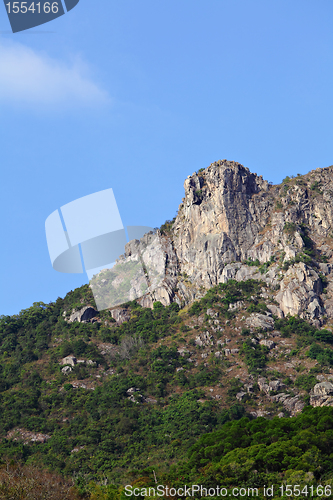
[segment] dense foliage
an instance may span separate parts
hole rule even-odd
[[[144,309],[135,301],[123,305],[129,319],[118,326],[107,311],[101,311],[94,323],[71,323],[66,320],[72,311],[94,303],[90,288],[86,285],[51,304],[38,303],[14,316],[1,316],[0,324],[0,456],[4,462],[27,464],[3,484],[3,488],[24,484],[34,466],[45,467],[74,480],[77,489],[71,489],[71,496],[84,495],[89,499],[125,499],[121,485],[126,483],[154,485],[153,469],[161,481],[175,485],[190,482],[204,485],[249,486],[300,480],[313,485],[332,477],[330,449],[333,437],[333,414],[330,408],[308,409],[297,418],[265,420],[261,418],[252,421],[235,397],[242,389],[242,383],[236,378],[226,379],[226,375],[233,363],[224,357],[211,356],[195,363],[190,358],[190,350],[200,354],[200,347],[194,343],[195,336],[206,331],[213,319],[207,314],[211,308],[226,325],[234,322],[237,314],[229,305],[242,301],[247,313],[263,313],[268,309],[260,296],[264,283],[254,280],[239,282],[232,280],[211,289],[185,312],[175,303],[167,307],[156,301],[153,309]],[[283,337],[296,337],[297,347],[290,356],[302,351],[303,358],[316,360],[319,367],[298,375],[293,385],[308,393],[316,383],[315,372],[333,365],[333,336],[331,331],[317,328],[296,317],[275,320],[275,327]],[[239,355],[251,375],[256,378],[264,372],[267,377],[270,359],[267,347],[252,342],[250,329],[238,329]],[[32,433],[43,433],[45,442],[14,440],[10,432],[16,429]],[[58,361],[70,354],[90,362],[75,365],[70,373],[64,374]],[[226,387],[226,399],[224,407],[219,400],[206,397],[211,386]],[[254,382],[254,392],[244,401],[254,400],[259,390]],[[103,352],[99,346],[104,343],[111,347]],[[103,485],[105,478],[118,486]],[[218,329],[215,334],[218,340],[223,335]],[[290,385],[292,380],[286,378],[283,383]],[[86,386],[74,385],[83,380]]]
[[[263,486],[272,484],[277,498],[282,496],[279,487],[286,484],[308,486],[308,495],[302,495],[298,498],[305,498],[310,494],[309,485],[315,485],[313,498],[319,498],[323,495],[316,494],[317,485],[332,485],[333,471],[332,455],[333,437],[333,408],[315,408],[307,407],[302,414],[294,418],[275,418],[271,420],[260,418],[251,421],[247,418],[227,423],[218,431],[202,436],[189,451],[188,459],[171,467],[169,473],[164,477],[164,481],[169,481],[176,487],[185,484],[198,484],[209,488],[218,486],[227,488],[229,492],[234,487],[250,489],[256,487],[259,491],[259,498],[263,498]],[[251,498],[251,495],[244,495],[243,498]]]

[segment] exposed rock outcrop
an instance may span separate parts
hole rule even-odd
[[[76,357],[72,355],[71,355],[64,358],[60,361],[60,364],[64,365],[68,365],[74,367],[76,365],[77,361]]]
[[[94,308],[90,306],[85,306],[87,307],[84,307],[78,311],[73,310],[72,315],[71,313],[69,320],[67,321],[71,323],[74,322],[80,322],[85,323],[83,322],[88,322],[93,318],[96,316],[97,312]]]
[[[265,330],[269,330],[274,328],[274,322],[273,318],[267,315],[262,314],[258,313],[252,313],[251,315],[246,321],[247,326],[254,328],[260,328]]]
[[[326,382],[321,382],[315,385],[310,394],[310,404],[315,407],[320,406],[333,406],[333,384],[330,382],[324,381]]]
[[[236,162],[222,160],[214,163],[187,178],[184,183],[185,195],[179,207],[178,214],[169,232],[150,232],[139,241],[135,239],[126,245],[125,254],[121,256],[115,267],[127,262],[142,260],[147,273],[131,283],[133,297],[137,296],[140,289],[145,290],[139,301],[144,307],[152,307],[155,300],[167,305],[175,300],[181,307],[202,297],[206,290],[219,283],[224,283],[231,279],[241,281],[256,279],[266,282],[270,289],[270,295],[263,291],[263,297],[273,302],[268,305],[269,312],[279,318],[289,315],[298,315],[320,326],[324,316],[333,317],[333,285],[329,285],[323,295],[323,275],[331,276],[333,263],[320,261],[323,256],[328,261],[333,255],[333,167],[319,169],[293,179],[287,178],[281,186],[272,186],[260,176]],[[253,327],[271,329],[273,320],[267,316],[264,327],[259,325],[259,316],[253,319]],[[242,304],[230,304],[230,309],[242,308]]]
[[[129,320],[130,318],[130,313],[127,309],[123,308],[117,308],[112,310],[111,309],[111,314],[112,318],[116,321],[118,325],[122,324],[124,322]]]

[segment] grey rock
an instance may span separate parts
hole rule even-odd
[[[297,315],[319,326],[325,315],[333,319],[333,300],[328,293],[322,295],[322,284],[318,272],[301,262],[290,265],[288,271],[282,271],[277,263],[270,265],[262,275],[257,266],[249,266],[243,263],[246,259],[259,260],[262,265],[279,252],[285,252],[284,262],[288,261],[304,250],[300,223],[306,223],[311,238],[318,246],[321,253],[331,259],[333,252],[328,237],[333,231],[333,168],[317,169],[302,177],[302,183],[292,182],[282,192],[278,187],[273,188],[262,178],[236,162],[221,160],[213,163],[202,172],[194,173],[186,179],[184,184],[185,194],[169,236],[158,233],[145,235],[141,240],[134,240],[126,245],[122,262],[142,255],[147,266],[164,273],[164,277],[156,288],[152,287],[139,301],[144,307],[153,307],[153,301],[160,300],[165,306],[173,301],[187,305],[202,297],[206,290],[220,283],[225,283],[231,279],[242,281],[252,278],[263,280],[276,291],[274,298],[279,305],[269,304],[270,312],[276,316]],[[272,319],[263,314],[263,318],[253,316],[247,323],[251,328],[263,328],[269,330],[273,328]],[[312,182],[319,182],[322,193],[314,196],[309,196]],[[332,274],[331,264],[319,264],[320,272],[328,276]],[[285,230],[286,223],[292,223],[295,229],[290,232]],[[283,210],[276,210],[276,201],[282,202]],[[266,298],[271,296],[271,290],[261,290]],[[139,288],[136,282],[132,290]]]
[[[237,301],[237,302],[229,304],[229,310],[236,310],[241,309],[245,307],[245,305],[244,301]]]
[[[207,331],[207,332],[201,334],[196,337],[195,340],[196,345],[202,346],[206,346],[213,345],[213,338],[211,334]]]
[[[96,366],[97,364],[97,363],[91,360],[87,360],[86,363],[87,365],[92,366]]]
[[[280,393],[278,394],[270,397],[271,401],[276,402],[282,402],[289,397],[289,395],[284,393]]]
[[[247,393],[245,392],[239,392],[241,393],[237,393],[236,396],[237,400],[242,401],[247,395]]]
[[[216,312],[212,309],[207,309],[206,314],[211,317],[214,318],[218,317],[218,312]]]
[[[191,354],[189,350],[184,347],[180,348],[178,348],[177,351],[182,357],[187,357],[191,355],[189,354]]]
[[[296,397],[285,399],[285,402],[284,400],[283,404],[288,411],[293,415],[294,415],[299,412],[304,408],[305,404],[301,401],[300,401],[298,396],[294,396]]]
[[[332,268],[331,264],[327,263],[319,263],[319,267],[321,272],[326,275],[329,275],[331,273],[332,269]]]
[[[71,366],[66,366],[61,369],[62,373],[67,374],[69,374],[72,370]]]
[[[259,417],[265,417],[271,414],[270,413],[270,412],[263,410],[258,410],[256,413],[258,418]]]
[[[136,399],[135,398],[133,394],[127,398],[130,401],[134,403],[139,404],[139,401]],[[139,393],[138,396],[141,400],[140,396],[142,397]]]
[[[277,391],[282,390],[286,388],[286,385],[284,384],[279,380],[274,380],[276,381],[270,381],[269,384],[270,390],[275,391]]]
[[[276,297],[284,314],[297,315],[312,320],[319,317],[324,311],[319,302],[319,295],[322,290],[321,280],[316,272],[312,269],[308,268],[305,264],[301,262],[290,267],[286,273],[280,285],[280,291]]]
[[[97,312],[94,308],[89,306],[84,307],[78,311],[73,311],[68,321],[69,323],[76,322],[89,322],[90,320],[96,316]]]
[[[267,304],[267,307],[270,312],[274,315],[281,319],[282,318],[284,317],[284,313],[283,312],[280,308],[275,305],[271,304]]]
[[[129,321],[130,317],[130,312],[128,309],[124,308],[116,308],[111,310],[111,315],[112,317],[119,325],[125,322],[125,321]]]
[[[263,314],[257,313],[252,313],[249,318],[246,319],[246,322],[247,326],[254,328],[260,328],[265,330],[269,330],[274,328],[274,319],[269,316]]]
[[[262,391],[264,386],[266,386],[267,385],[266,380],[267,379],[263,377],[259,377],[261,378],[258,378],[258,384],[260,391]]]
[[[322,382],[317,384],[316,384],[311,392],[311,394],[315,395],[316,396],[325,396],[332,395],[333,393],[333,384],[329,382]]]
[[[134,394],[134,393],[139,391],[140,389],[133,387],[129,388],[126,392],[129,394]]]
[[[65,365],[69,365],[73,367],[74,367],[77,362],[77,360],[75,356],[74,356],[71,355],[64,358],[60,361],[60,364]]]
[[[329,406],[333,406],[333,383],[325,381],[316,384],[310,393],[310,405],[316,407]]]
[[[266,346],[270,350],[276,347],[276,345],[274,341],[266,339],[262,339],[264,340],[260,340],[260,344]]]

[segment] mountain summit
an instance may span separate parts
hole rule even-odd
[[[145,307],[153,307],[154,301],[160,301],[164,306],[176,301],[181,307],[202,297],[211,287],[232,279],[243,281],[250,279],[261,279],[274,289],[275,312],[279,317],[299,315],[319,326],[333,317],[333,287],[327,285],[332,269],[330,262],[333,252],[333,211],[332,206],[333,192],[332,167],[314,170],[305,175],[286,177],[280,185],[273,185],[238,163],[222,160],[213,163],[207,168],[194,173],[184,181],[185,196],[180,204],[177,217],[172,221],[168,221],[155,234],[149,233],[140,240],[134,240],[127,244],[124,256],[120,258],[114,269],[135,257],[142,258],[146,267],[158,269],[159,276],[164,271],[164,278],[138,301]]]

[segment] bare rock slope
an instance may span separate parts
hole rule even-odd
[[[164,268],[164,278],[155,289],[147,289],[147,293],[140,299],[141,305],[152,307],[154,301],[159,300],[165,305],[175,301],[184,306],[203,296],[208,289],[217,284],[232,279],[240,281],[252,278],[266,281],[276,292],[271,306],[273,314],[282,317],[286,315],[298,315],[315,323],[319,326],[327,319],[333,318],[333,291],[331,258],[333,254],[333,167],[314,170],[305,175],[285,179],[281,185],[272,185],[236,162],[222,160],[212,164],[206,169],[202,169],[188,177],[184,182],[185,195],[179,207],[178,214],[168,231],[159,231],[145,235],[143,239],[130,242],[119,262],[123,262],[141,253],[144,244],[146,265]]]

